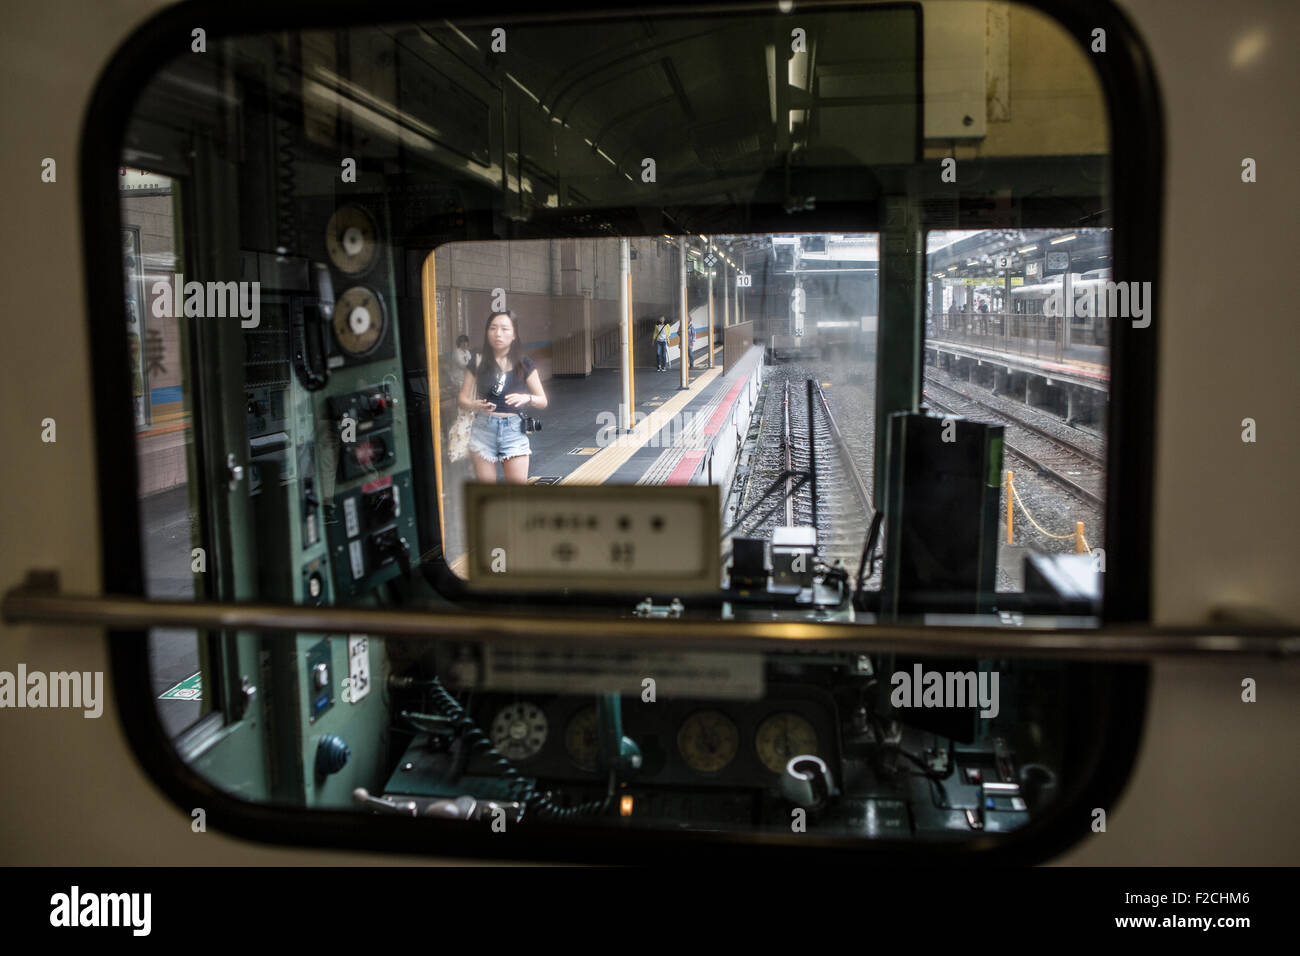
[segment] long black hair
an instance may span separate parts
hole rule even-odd
[[[524,355],[518,319],[511,310],[495,310],[490,315],[484,327],[483,348],[474,371],[478,395],[483,399],[488,399],[495,384],[495,375],[498,367],[495,360],[495,352],[490,340],[489,331],[492,322],[496,317],[504,315],[511,320],[514,336],[509,349],[508,358],[517,381],[523,382],[523,361]],[[479,373],[486,368],[493,372],[492,378]]]

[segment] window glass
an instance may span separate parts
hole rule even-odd
[[[813,527],[812,486],[782,474],[809,466],[809,387],[811,382],[814,463],[819,471],[817,524],[819,557],[829,565],[857,566],[871,518],[876,326],[878,322],[878,235],[832,234],[630,238],[624,272],[618,239],[453,243],[439,247],[434,256],[435,295],[424,295],[439,313],[427,323],[436,330],[445,552],[452,571],[467,579],[463,484],[468,481],[516,481],[531,484],[714,484],[734,536],[770,539],[775,528]],[[472,401],[487,401],[511,359],[508,346],[492,342],[493,296],[510,313],[512,333],[537,371],[537,387],[525,404],[476,411]],[[515,460],[510,469],[490,459],[501,451],[472,430],[485,419],[513,409],[541,421],[542,426],[506,443]],[[503,390],[530,392],[512,376]],[[624,405],[626,382],[634,394],[630,415]],[[472,392],[463,402],[462,386],[468,375]],[[625,285],[633,290],[630,304],[619,295]],[[729,552],[731,534],[717,548]]]
[[[1112,280],[1105,109],[1095,77],[1068,34],[1035,12],[934,3],[935,36],[909,5],[797,13],[770,4],[705,15],[651,14],[558,23],[428,22],[209,37],[207,54],[168,62],[141,92],[124,136],[120,204],[144,572],[149,597],[502,617],[552,640],[544,646],[352,633],[154,632],[154,697],[173,736],[217,708],[179,743],[187,761],[222,790],[262,803],[496,823],[580,822],[678,832],[790,833],[939,842],[1011,833],[1048,814],[1096,754],[1085,746],[1095,673],[984,652],[946,661],[898,648],[861,653],[822,647],[664,649],[683,626],[798,637],[883,623],[1092,626],[1098,621],[1106,497],[1102,476],[1113,323],[1150,305],[1145,288],[1124,300]],[[522,550],[495,547],[500,526]]]
[[[1110,390],[1110,332],[1114,321],[1142,322],[1151,309],[1150,284],[1113,282],[1110,229],[1069,228],[1052,230],[950,230],[929,232],[927,243],[926,288],[925,401],[937,415],[967,417],[1003,427],[1003,464],[999,510],[998,591],[1023,591],[1026,553],[1086,555],[1087,570],[1102,569],[1105,554],[1104,525],[1107,410]]]

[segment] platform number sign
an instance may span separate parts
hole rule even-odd
[[[996,268],[999,270],[1006,270],[1010,268],[1012,260],[1011,255],[1002,255],[997,257],[997,264]]]
[[[748,274],[741,274],[737,276],[737,288],[747,288],[752,286],[752,276]]]

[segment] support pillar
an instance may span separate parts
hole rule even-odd
[[[690,383],[689,370],[690,359],[687,338],[688,331],[687,286],[687,241],[685,237],[678,238],[679,261],[678,304],[680,359],[681,357],[680,385],[682,389],[688,388]]]
[[[708,276],[707,334],[707,346],[708,354],[706,368],[712,368],[714,337],[713,329],[714,321],[714,277],[715,269],[710,266]],[[713,244],[711,238],[707,247],[710,255],[713,251]]]
[[[724,319],[723,323],[724,328],[728,327],[732,324],[731,311],[731,299],[730,292],[731,284],[733,280],[730,274],[729,264],[724,260],[722,264],[723,273]]]
[[[1047,399],[1047,385],[1042,377],[1034,375],[1027,375],[1025,403],[1031,407],[1042,407]]]
[[[1068,265],[1062,279],[1064,314],[1061,318],[1061,326],[1056,340],[1055,357],[1057,361],[1062,361],[1070,344],[1072,320],[1074,312],[1073,287],[1073,277]]]
[[[628,238],[622,238],[620,242],[619,316],[620,364],[620,393],[619,430],[626,433],[632,429],[634,422],[635,399],[632,354],[633,345],[630,258],[630,247]]]

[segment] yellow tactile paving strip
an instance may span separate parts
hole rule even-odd
[[[686,390],[682,391],[653,411],[627,435],[623,436],[613,445],[604,449],[562,479],[560,484],[603,484],[645,444],[657,432],[717,377],[723,372],[720,366],[700,373]]]

